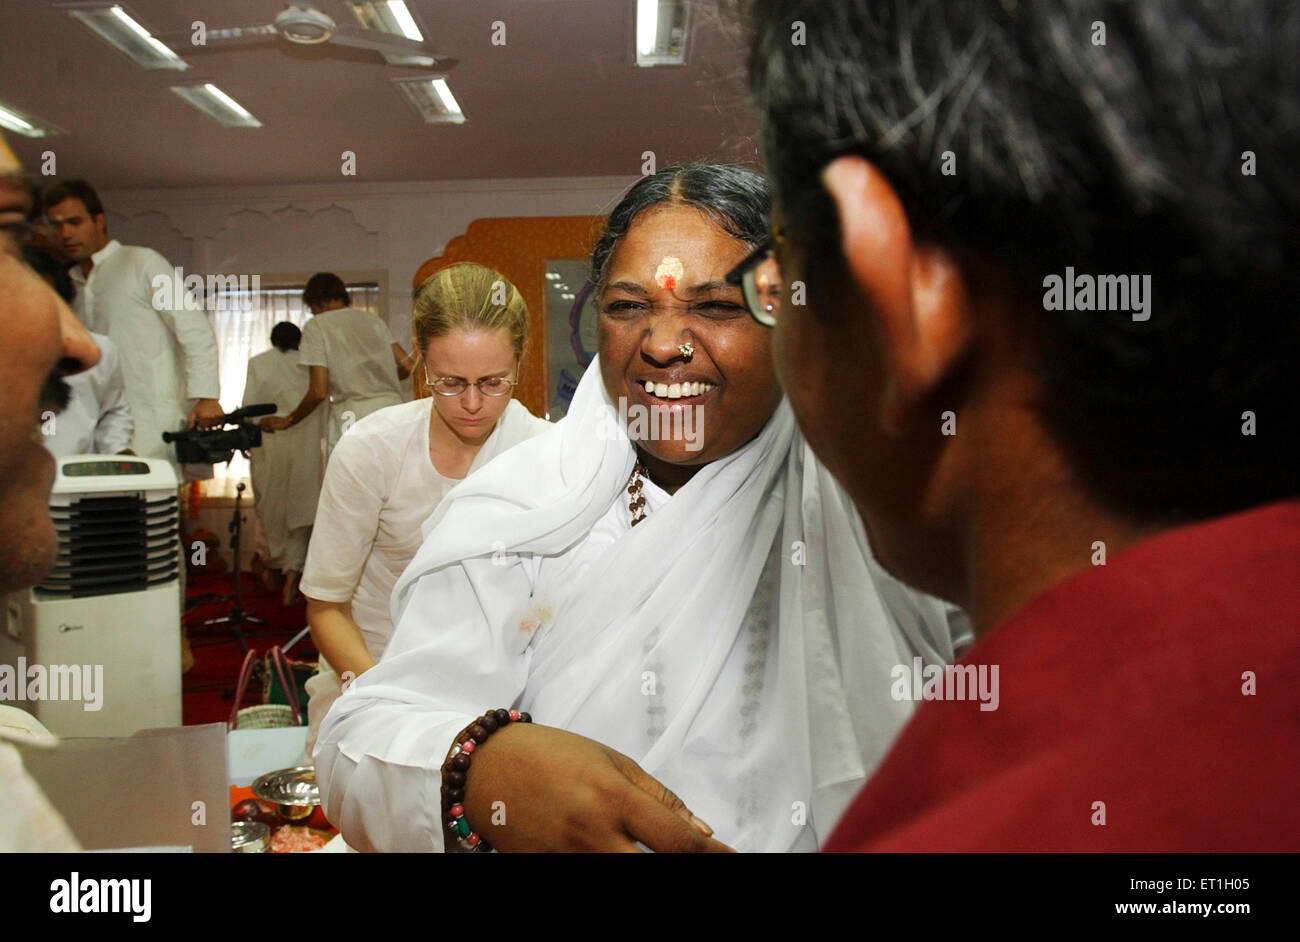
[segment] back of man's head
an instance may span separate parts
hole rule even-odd
[[[322,306],[333,301],[341,302],[345,306],[350,304],[350,297],[345,285],[341,278],[335,274],[322,272],[314,275],[310,278],[305,286],[303,294],[303,302],[310,307]]]
[[[806,245],[839,245],[835,211],[821,183],[821,170],[837,155],[860,154],[879,168],[897,193],[916,238],[943,244],[956,256],[976,292],[1010,282],[1018,331],[1031,339],[1044,396],[1040,412],[1083,486],[1112,510],[1149,520],[1199,518],[1298,493],[1294,368],[1300,341],[1295,299],[1300,295],[1300,19],[1292,2],[1216,0],[973,0],[942,2],[752,0],[751,77],[780,208]],[[1150,276],[1145,310],[1069,310],[1050,304],[1045,288],[1068,273]],[[809,258],[810,292],[819,259]]]
[[[271,342],[275,348],[281,351],[298,350],[301,340],[301,330],[291,322],[285,321],[275,324],[270,335]]]

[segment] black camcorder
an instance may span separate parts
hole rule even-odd
[[[258,426],[244,420],[253,417],[275,414],[277,407],[274,403],[264,403],[244,406],[221,417],[221,426],[234,426],[234,428],[216,427],[203,429],[197,427],[162,433],[163,442],[174,443],[178,464],[192,463],[213,464],[228,462],[236,451],[244,451],[262,445],[262,431]]]

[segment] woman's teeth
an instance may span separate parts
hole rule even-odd
[[[695,382],[667,384],[644,381],[643,385],[647,393],[659,398],[676,399],[701,395],[715,388],[712,384],[704,382]]]

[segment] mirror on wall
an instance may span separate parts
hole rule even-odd
[[[588,280],[589,262],[585,259],[555,259],[546,261],[545,282],[548,380],[547,405],[549,418],[554,422],[565,415],[579,380],[596,353],[597,306],[594,288]]]

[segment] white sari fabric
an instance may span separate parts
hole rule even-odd
[[[538,722],[580,733],[628,755],[681,797],[724,843],[748,851],[816,850],[909,716],[912,704],[891,699],[891,668],[920,656],[929,664],[954,658],[946,605],[896,582],[873,560],[853,505],[804,444],[785,401],[756,438],[737,451],[702,468],[686,485],[580,567],[558,564],[626,506],[635,454],[593,363],[587,370],[565,420],[504,454],[450,492],[425,526],[426,542],[397,583],[393,603],[397,630],[382,662],[351,686],[325,720],[316,757],[326,811],[354,847],[401,850],[440,848],[439,767],[455,733],[484,709],[517,704]]]

